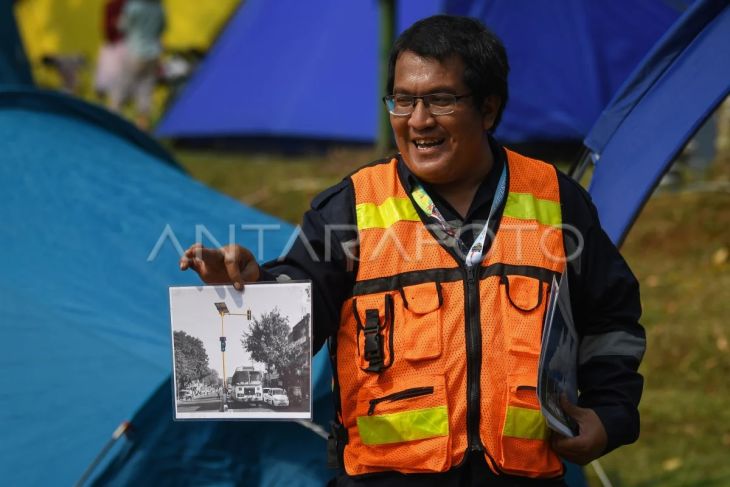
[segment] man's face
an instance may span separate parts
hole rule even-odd
[[[485,131],[492,127],[496,113],[494,98],[487,98],[481,111],[476,108],[471,97],[458,99],[453,114],[432,116],[422,100],[418,100],[411,116],[389,116],[398,148],[408,168],[421,180],[435,185],[458,183],[474,177],[474,173],[490,156],[488,144],[485,137]],[[454,56],[442,62],[434,59],[422,57],[410,51],[405,51],[398,56],[395,66],[393,94],[403,94],[419,96],[435,93],[447,93],[455,95],[470,94],[463,80],[464,64],[460,57]]]

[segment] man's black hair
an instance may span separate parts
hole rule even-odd
[[[480,22],[474,18],[445,15],[436,15],[418,21],[400,35],[392,48],[389,61],[387,91],[393,93],[395,66],[398,56],[405,51],[411,51],[419,56],[443,62],[455,55],[461,58],[465,66],[463,80],[471,92],[476,107],[480,109],[487,96],[496,95],[501,101],[491,132],[498,125],[508,98],[507,79],[509,68],[506,52],[501,40]]]

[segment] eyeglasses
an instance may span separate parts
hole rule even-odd
[[[395,116],[408,116],[412,114],[415,109],[417,100],[422,100],[429,113],[434,116],[452,114],[455,110],[456,103],[461,99],[471,96],[472,94],[456,95],[445,93],[434,93],[421,96],[416,96],[403,94],[389,95],[383,97],[383,100],[389,112]]]

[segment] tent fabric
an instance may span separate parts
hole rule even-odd
[[[375,139],[378,110],[383,110],[377,85],[377,50],[378,28],[377,1],[343,2],[320,0],[313,2],[250,0],[241,6],[182,94],[164,116],[156,132],[161,136],[182,138],[271,137],[369,143]],[[423,1],[407,0],[398,2],[398,33],[418,19],[442,12],[469,15],[479,18],[503,39],[511,62],[510,99],[497,135],[502,141],[515,142],[542,140],[581,140],[624,78],[680,13],[662,0],[616,0],[545,2],[466,0]]]
[[[0,84],[32,85],[33,82],[29,66],[15,20],[13,9],[14,0],[0,0]]]
[[[613,134],[645,94],[650,91],[657,81],[678,59],[683,53],[688,44],[688,39],[693,39],[701,33],[710,19],[723,9],[724,1],[716,2],[698,2],[663,35],[624,82],[610,102],[602,111],[601,116],[591,128],[584,141],[585,145],[597,153],[601,153]]]
[[[157,159],[177,168],[183,170],[167,151],[156,141],[137,129],[132,123],[120,117],[110,115],[108,111],[98,106],[86,103],[77,98],[71,97],[55,91],[43,90],[21,86],[9,85],[5,86],[0,83],[0,107],[6,109],[17,108],[23,110],[36,111],[47,114],[54,113],[66,117],[76,119],[80,122],[92,125],[98,129],[102,129],[121,138]]]
[[[195,273],[178,271],[179,249],[196,241],[196,228],[208,245],[228,241],[230,231],[244,225],[282,225],[279,232],[266,230],[262,259],[277,257],[290,237],[293,228],[195,182],[155,148],[155,142],[135,143],[119,119],[108,113],[103,121],[100,109],[60,95],[29,91],[13,96],[0,88],[0,127],[3,162],[0,166],[0,192],[2,199],[0,235],[5,256],[0,283],[0,421],[4,435],[0,447],[0,471],[5,485],[71,485],[77,480],[122,420],[130,419],[170,375],[172,365],[168,294],[169,285],[198,285]],[[213,422],[175,429],[180,439],[177,453],[195,452],[191,439],[221,431]],[[324,453],[324,440],[298,425],[282,424],[276,431],[291,431],[302,449]],[[261,469],[303,472],[308,467],[279,452],[258,463]],[[265,436],[266,423],[238,425],[235,431],[248,438]],[[257,232],[240,230],[234,233],[236,241],[257,250]],[[151,412],[159,419],[172,417],[170,397]],[[218,460],[238,461],[237,454],[221,440]],[[97,119],[80,116],[72,107],[97,115]],[[135,443],[125,440],[124,447],[130,449]],[[262,442],[261,457],[267,455]]]
[[[635,218],[670,163],[706,118],[730,93],[730,9],[726,0],[698,0],[658,43],[631,75],[585,139],[585,145],[592,150],[597,161],[589,189],[600,215],[603,227],[614,242],[621,243]]]
[[[576,0],[525,2],[482,0],[473,0],[467,14],[480,19],[504,41],[512,69],[509,78],[510,98],[496,136],[510,142],[582,140],[622,82],[656,41],[679,16],[679,12],[662,1],[608,0]]]
[[[313,361],[315,390],[313,407],[315,427],[319,427],[319,433],[315,433],[301,422],[270,421],[261,423],[233,422],[176,422],[171,420],[169,412],[173,409],[169,380],[160,386],[131,420],[133,431],[109,464],[91,485],[109,487],[174,485],[261,486],[273,485],[322,486],[335,474],[326,467],[326,453],[325,426],[334,416],[329,387],[330,370],[326,354],[320,352]]]

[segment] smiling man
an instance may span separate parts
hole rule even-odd
[[[638,409],[643,380],[637,371],[645,346],[637,281],[602,229],[589,197],[581,187],[548,164],[505,149],[491,136],[507,101],[508,62],[502,43],[478,21],[464,17],[436,16],[419,21],[399,37],[391,54],[388,93],[385,98],[399,153],[365,166],[315,198],[302,223],[303,235],[284,258],[259,267],[248,250],[236,245],[211,250],[194,244],[180,260],[181,269],[193,268],[206,283],[232,283],[240,289],[245,281],[311,279],[314,287],[314,349],[330,339],[336,413],[331,444],[341,472],[331,484],[361,486],[564,485],[561,457],[582,465],[639,436]],[[571,439],[548,431],[536,400],[537,365],[550,281],[568,270],[572,310],[580,338],[577,404],[563,403],[564,409],[575,420],[579,433]]]

